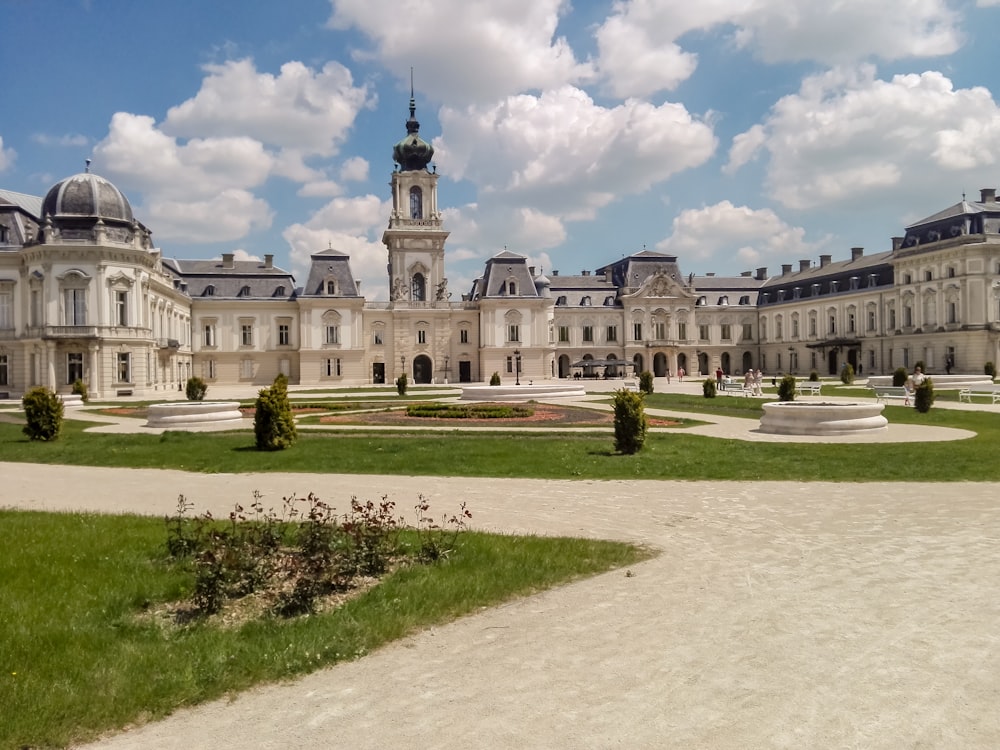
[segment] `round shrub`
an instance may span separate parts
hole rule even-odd
[[[648,429],[648,421],[645,415],[642,395],[623,388],[615,392],[613,401],[614,415],[615,450],[623,454],[632,455],[642,450]]]
[[[654,391],[654,375],[649,371],[642,371],[639,376],[639,389],[642,394],[652,394]]]
[[[87,385],[80,379],[76,379],[72,385],[72,393],[80,396],[82,401],[85,403],[89,401],[89,393]]]
[[[26,393],[22,399],[22,403],[25,413],[26,423],[22,431],[30,440],[52,441],[59,436],[61,430],[64,408],[62,401],[50,390],[44,387],[36,387]]]
[[[795,397],[796,380],[794,376],[789,374],[782,377],[781,381],[778,384],[778,396],[780,401],[789,402],[794,401]]]
[[[819,374],[816,370],[812,370],[809,375],[809,382],[819,382],[820,379]]]
[[[853,366],[849,363],[845,363],[841,370],[840,377],[841,380],[844,384],[849,385],[853,383],[855,378],[855,372]]]
[[[905,385],[908,378],[908,373],[906,369],[902,367],[894,369],[893,374],[893,387],[900,387]]]
[[[715,398],[717,394],[717,384],[715,380],[711,378],[708,378],[703,381],[703,396],[706,398]]]
[[[185,391],[187,399],[191,401],[203,401],[208,387],[205,381],[201,377],[193,376],[187,380]]]
[[[935,398],[933,383],[930,378],[926,378],[921,384],[917,386],[914,392],[914,406],[917,411],[921,413],[927,413],[930,409],[934,402]]]
[[[494,371],[494,372],[491,376],[489,383],[490,386],[501,386],[501,378],[499,372]]]

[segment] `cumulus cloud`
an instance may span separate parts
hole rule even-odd
[[[758,263],[800,257],[809,257],[823,242],[807,242],[804,229],[790,225],[769,209],[752,209],[746,206],[737,206],[726,200],[710,206],[682,211],[673,221],[671,235],[656,245],[658,250],[696,261],[716,261],[731,268],[733,259],[748,267]]]
[[[986,88],[955,89],[950,80],[938,72],[894,76],[891,80],[877,80],[873,65],[853,69],[838,69],[805,79],[798,92],[780,99],[773,107],[764,122],[736,139],[730,152],[730,167],[734,169],[762,150],[768,156],[766,181],[769,194],[785,206],[796,209],[808,209],[835,203],[858,204],[891,188],[899,201],[926,190],[935,175],[962,172],[987,176],[1000,157],[1000,109]]]
[[[273,219],[273,213],[266,202],[243,190],[227,189],[215,196],[197,201],[181,201],[166,199],[149,200],[143,207],[144,222],[153,228],[158,240],[167,239],[181,242],[200,243],[237,240],[256,230],[269,228]]]
[[[435,141],[437,161],[448,175],[473,182],[480,190],[480,201],[517,207],[530,206],[538,215],[553,216],[561,220],[592,219],[598,209],[620,196],[640,193],[678,172],[704,163],[711,157],[717,142],[709,125],[694,118],[682,105],[667,103],[657,106],[634,99],[612,108],[598,106],[584,91],[568,86],[536,96],[524,95],[509,97],[498,104],[469,107],[462,111],[445,107],[439,115],[446,135]]]
[[[812,61],[827,65],[854,63],[874,57],[889,60],[947,55],[961,48],[960,15],[946,0],[900,0],[894,4],[874,3],[869,0],[841,0],[837,3],[803,2],[799,0],[702,0],[698,4],[648,0],[626,0],[616,3],[613,12],[595,31],[599,51],[597,65],[606,88],[618,97],[643,96],[674,88],[692,75],[697,63],[697,56],[682,47],[686,35],[695,32],[714,32],[720,44],[746,50],[766,63]]]
[[[552,88],[588,79],[593,73],[589,64],[578,62],[566,39],[555,36],[561,16],[570,9],[566,0],[506,0],[502,2],[478,3],[465,0],[436,0],[432,3],[423,3],[415,12],[393,0],[331,0],[333,12],[328,25],[336,29],[358,28],[373,42],[373,49],[355,52],[358,57],[375,57],[401,79],[407,79],[411,66],[418,71],[418,86],[437,100],[455,103],[491,101],[515,92]],[[406,13],[405,22],[386,22],[399,16]]]
[[[373,103],[368,86],[354,86],[351,70],[336,62],[330,62],[317,72],[299,62],[285,62],[277,76],[257,71],[252,60],[244,59],[205,66],[206,76],[198,93],[192,98],[170,109],[162,127],[164,132],[175,136],[209,138],[248,137],[277,148],[291,148],[304,153],[326,156],[334,154],[350,130],[360,109]]]
[[[367,180],[369,175],[369,163],[366,159],[356,156],[347,159],[341,166],[340,173],[340,179],[346,182],[358,182]]]
[[[16,158],[16,152],[12,149],[5,149],[3,146],[3,139],[0,135],[0,173],[10,168],[13,164]]]

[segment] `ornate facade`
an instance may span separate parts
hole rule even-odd
[[[506,250],[490,258],[469,292],[453,300],[445,268],[446,231],[440,214],[432,146],[421,139],[412,98],[406,135],[393,149],[392,207],[385,233],[388,301],[366,301],[351,270],[349,256],[332,248],[315,252],[303,287],[269,255],[262,261],[168,259],[152,244],[151,231],[134,218],[128,199],[110,182],[88,171],[58,182],[44,198],[0,190],[0,396],[17,397],[37,384],[65,393],[81,379],[94,397],[145,396],[182,388],[188,376],[199,375],[211,384],[265,386],[280,372],[300,386],[339,386],[390,383],[404,371],[415,383],[483,381],[496,372],[509,379],[609,376],[648,369],[656,375],[746,371],[836,374],[845,361],[864,374],[881,374],[922,361],[932,373],[951,362],[958,371],[981,373],[986,361],[1000,361],[1000,209],[993,190],[983,190],[980,202],[963,201],[907,228],[887,251],[868,256],[855,247],[848,261],[802,260],[770,278],[765,267],[733,277],[683,275],[676,257],[646,250],[580,275],[542,274],[523,256]]]

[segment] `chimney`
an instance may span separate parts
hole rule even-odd
[[[824,255],[820,255],[820,268],[825,267],[831,263],[832,256],[828,254]]]
[[[529,266],[529,269],[528,267],[530,277],[533,278],[535,277],[535,266]]]
[[[792,264],[782,264],[782,275],[786,275],[791,273],[792,271]]]
[[[809,270],[812,262],[808,259],[799,259],[799,271],[801,272]]]
[[[269,269],[273,268],[273,254],[265,254],[264,259],[264,268]]]
[[[356,291],[360,296],[361,290],[361,280],[355,280],[356,290]]]
[[[756,280],[762,281],[766,279],[768,275],[767,271],[767,267],[760,267],[756,269],[755,281]]]
[[[899,250],[902,247],[904,239],[903,237],[892,237],[892,250],[895,251]]]
[[[863,256],[863,247],[851,247],[851,260],[855,261],[859,259]]]
[[[222,253],[222,267],[230,269],[234,267],[234,253]]]
[[[715,276],[715,272],[706,272],[706,277],[713,277]]]
[[[557,270],[553,270],[552,272],[552,276],[555,277],[556,277],[559,275],[559,271]]]
[[[582,276],[586,276],[585,277],[590,275],[590,271],[588,270],[583,270],[581,273]]]
[[[742,277],[749,277],[753,274],[752,273],[751,271],[742,271],[740,275]]]
[[[992,202],[996,202],[996,188],[985,188],[980,190],[981,194],[981,201],[979,202],[985,203]]]

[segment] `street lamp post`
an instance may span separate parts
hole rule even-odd
[[[449,381],[450,374],[449,367],[449,356],[445,356],[444,359],[445,381],[446,385]]]
[[[402,374],[405,374],[406,370],[406,358],[405,354],[400,356],[401,368]]]
[[[519,375],[521,367],[521,353],[519,349],[515,349],[514,353],[515,361],[516,386],[520,385],[519,379]]]

